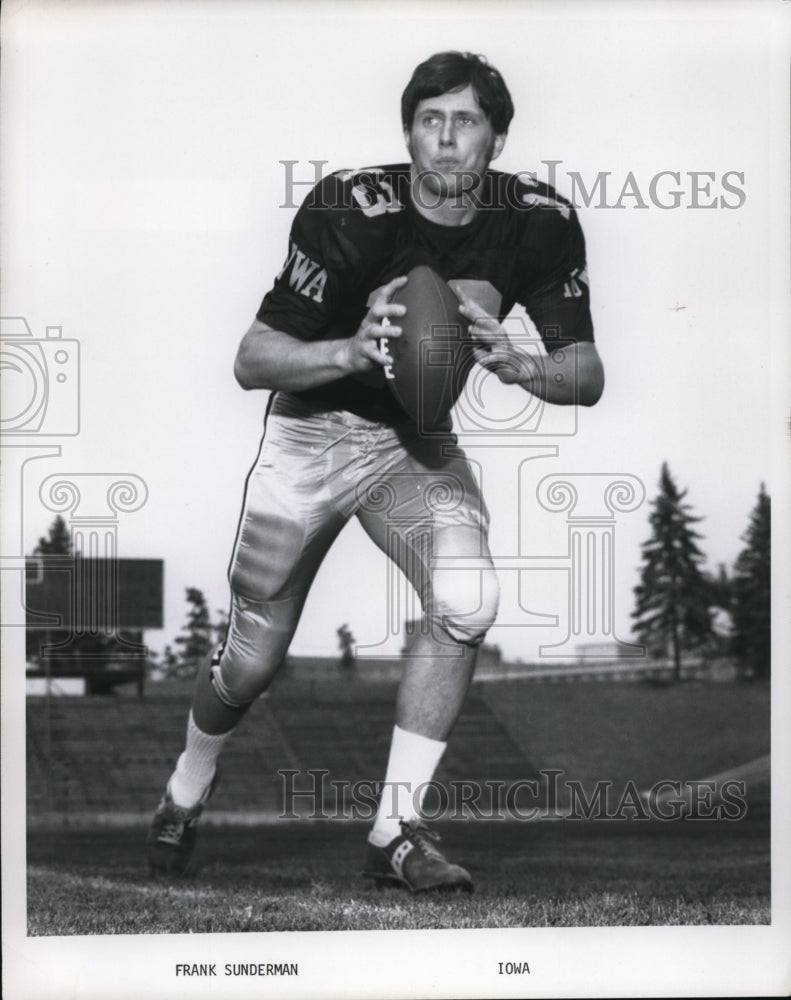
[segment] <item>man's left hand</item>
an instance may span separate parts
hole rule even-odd
[[[487,369],[495,373],[502,382],[507,384],[520,383],[530,376],[528,357],[515,348],[502,325],[464,292],[459,289],[454,289],[460,301],[459,312],[469,321],[468,334],[472,344],[472,350],[476,361]]]

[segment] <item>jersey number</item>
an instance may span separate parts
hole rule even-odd
[[[587,285],[587,270],[576,268],[570,273],[569,280],[564,285],[564,298],[575,297],[581,297],[583,294],[578,282],[581,282]]]
[[[351,189],[352,195],[364,214],[369,217],[374,217],[388,213],[401,211],[403,207],[397,199],[392,186],[387,180],[366,175],[362,175],[355,182]]]

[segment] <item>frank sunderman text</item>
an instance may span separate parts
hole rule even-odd
[[[284,976],[298,975],[298,963],[224,963],[219,974],[215,963],[178,963],[175,967],[175,976],[180,977],[215,977],[219,975],[226,976]]]

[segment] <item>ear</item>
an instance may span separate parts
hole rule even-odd
[[[411,158],[412,153],[411,146],[411,130],[405,126],[403,130],[405,144]]]
[[[507,136],[507,132],[502,134],[496,135],[494,139],[491,161],[497,159],[503,150]]]

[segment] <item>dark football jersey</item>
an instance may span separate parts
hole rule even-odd
[[[583,234],[573,207],[549,186],[533,179],[489,170],[476,197],[479,210],[470,222],[461,226],[439,225],[419,213],[412,202],[409,164],[332,173],[317,184],[299,209],[292,225],[286,261],[256,315],[262,323],[306,341],[350,337],[359,329],[371,292],[420,264],[431,266],[444,280],[463,279],[479,283],[488,312],[503,320],[518,302],[526,310],[549,350],[573,342],[593,340]],[[387,388],[383,371],[349,376],[295,395],[333,409],[343,409],[386,422],[403,421],[404,415]]]

